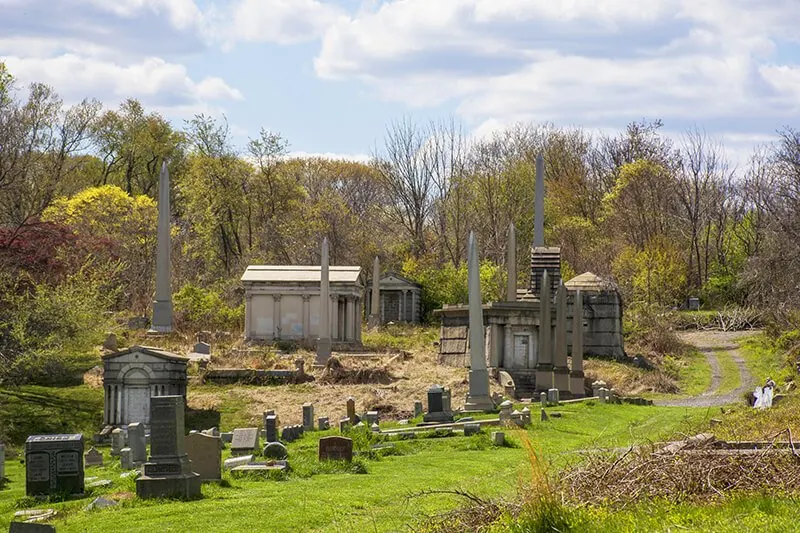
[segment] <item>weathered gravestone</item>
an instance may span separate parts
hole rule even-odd
[[[70,435],[41,435],[28,437],[25,444],[26,490],[26,495],[79,494],[84,493],[84,467],[83,460],[84,446],[83,435],[78,434]]]
[[[303,429],[306,431],[313,431],[314,427],[314,407],[312,403],[307,403],[302,405],[303,425]]]
[[[185,450],[184,433],[184,401],[182,396],[155,396],[150,399],[151,446],[149,461],[144,466],[144,475],[136,480],[136,488],[137,496],[143,498],[192,498],[201,496],[201,477],[192,471],[190,462]]]
[[[193,353],[206,355],[210,355],[210,345],[205,342],[199,342],[194,345],[193,349]]]
[[[192,466],[192,471],[198,474],[202,481],[221,479],[221,464],[222,442],[220,438],[200,433],[191,434],[185,438],[186,451]]]
[[[111,433],[111,450],[110,454],[115,457],[119,456],[120,452],[125,446],[125,438],[123,430],[116,428]]]
[[[365,421],[367,425],[371,427],[374,425],[379,423],[379,415],[378,411],[368,411],[365,415]]]
[[[236,428],[233,432],[233,438],[231,444],[231,452],[233,456],[253,454],[259,447],[259,432],[258,428]]]
[[[121,450],[119,455],[121,468],[123,470],[130,470],[134,469],[133,455],[131,448],[127,447]]]
[[[348,417],[343,417],[339,422],[339,429],[340,433],[344,433],[349,431],[351,426],[351,419]]]
[[[264,447],[263,454],[265,458],[281,460],[288,458],[288,450],[282,443],[278,442],[270,442]]]
[[[346,402],[346,415],[352,423],[357,423],[356,418],[356,411],[355,400],[353,397],[349,397]]]
[[[129,447],[131,450],[132,461],[137,464],[143,463],[147,460],[146,441],[145,428],[142,423],[136,422],[128,425],[128,435]]]
[[[503,446],[505,442],[505,433],[496,431],[491,433],[492,442],[494,446]]]
[[[236,467],[248,464],[255,460],[253,455],[247,455],[245,456],[240,456],[227,459],[223,462],[223,468],[226,470],[230,470]]]
[[[473,423],[469,423],[464,425],[464,436],[470,436],[475,435],[480,433],[481,429],[479,424]]]
[[[318,420],[318,429],[321,431],[325,431],[330,429],[330,422],[328,417],[319,417]]]
[[[85,466],[103,466],[103,455],[100,451],[93,447],[92,447],[84,454],[84,462]]]
[[[423,403],[420,401],[415,401],[414,404],[414,418],[416,418],[422,415],[424,411]]]
[[[269,414],[265,413],[264,418],[265,435],[265,439],[267,443],[274,442],[278,442],[278,430],[279,420],[276,414]]]
[[[56,530],[54,525],[23,522],[11,522],[10,526],[9,533],[55,533]]]
[[[352,461],[353,453],[353,442],[350,438],[338,436],[323,437],[319,442],[318,453],[320,461],[335,460]]]
[[[511,421],[511,414],[513,409],[513,405],[511,401],[505,399],[500,405],[499,419],[501,426]]]

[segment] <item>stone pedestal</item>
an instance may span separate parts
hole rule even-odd
[[[144,464],[144,475],[136,480],[136,495],[141,498],[168,498],[189,499],[201,496],[201,477],[192,471],[191,463],[185,451],[184,434],[184,404],[182,396],[163,396],[151,398],[151,455],[148,462]]]
[[[494,404],[489,394],[489,386],[488,369],[480,369],[470,370],[469,375],[470,391],[467,395],[464,408],[465,411],[486,411],[494,409]]]
[[[546,392],[553,387],[554,381],[554,374],[552,365],[543,363],[536,366],[536,391],[541,392]]]
[[[568,367],[558,367],[553,369],[553,387],[563,392],[568,393],[571,391],[570,380],[570,371]]]
[[[570,389],[571,395],[575,398],[580,398],[585,397],[584,372],[580,371],[573,371],[570,375]]]

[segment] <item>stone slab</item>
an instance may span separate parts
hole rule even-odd
[[[318,447],[318,456],[320,461],[333,460],[341,460],[349,462],[352,461],[353,453],[353,442],[350,438],[338,436],[331,436],[320,439]]]
[[[258,428],[236,428],[233,432],[233,438],[231,444],[231,449],[232,455],[242,455],[251,454],[259,448],[259,432]]]
[[[221,466],[222,442],[220,438],[200,433],[189,434],[185,439],[186,452],[191,462],[191,467],[193,472],[197,473],[202,481],[213,481],[221,479]]]

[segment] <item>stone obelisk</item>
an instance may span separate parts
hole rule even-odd
[[[163,161],[159,179],[157,244],[156,289],[151,328],[151,332],[165,333],[172,331],[172,306],[170,280],[171,263],[170,258],[170,194],[169,175],[166,162]]]
[[[381,322],[380,297],[380,265],[379,258],[376,256],[374,260],[372,281],[371,300],[371,312],[368,318],[368,328],[374,328],[379,326]]]
[[[572,340],[572,369],[570,375],[570,391],[573,397],[585,397],[585,390],[583,364],[583,296],[581,290],[576,291],[573,309]]]
[[[542,273],[542,285],[540,299],[540,322],[538,336],[538,354],[537,363],[535,367],[536,373],[536,392],[547,392],[553,385],[553,365],[551,337],[551,315],[550,284],[548,279],[547,270]]]
[[[507,261],[507,301],[512,302],[516,301],[517,281],[516,247],[516,231],[515,226],[512,221],[509,227],[509,232],[507,246]]]
[[[535,199],[534,210],[534,240],[533,244],[534,248],[544,247],[544,209],[545,187],[544,164],[543,156],[539,154],[536,159]]]
[[[553,370],[554,374],[554,388],[565,394],[570,391],[570,371],[568,365],[568,354],[566,324],[567,318],[567,290],[562,281],[559,286],[556,298],[556,315],[555,338],[554,366]]]
[[[470,362],[469,381],[469,392],[467,396],[464,409],[474,411],[481,410],[481,411],[494,409],[494,404],[489,394],[489,377],[486,363],[485,352],[484,330],[477,249],[474,233],[470,232],[468,244],[468,283],[469,317]]]
[[[328,239],[324,238],[322,243],[321,258],[320,299],[319,326],[319,337],[317,340],[315,365],[324,366],[330,357],[332,350],[331,332],[331,327],[329,315],[330,297],[329,256],[329,246]]]

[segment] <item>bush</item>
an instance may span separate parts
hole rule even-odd
[[[176,313],[176,320],[180,325],[198,330],[210,329],[215,330],[235,330],[243,328],[244,310],[243,304],[236,307],[232,307],[225,303],[221,295],[213,290],[201,288],[187,283],[175,294],[173,299]]]
[[[105,286],[106,275],[88,274],[83,269],[54,286],[34,282],[29,289],[23,289],[20,280],[0,282],[0,357],[3,363],[0,367],[0,380],[13,384],[31,383],[51,385],[75,383],[78,374],[97,363],[94,347],[101,342],[105,333],[112,325],[106,312],[116,295]]]

